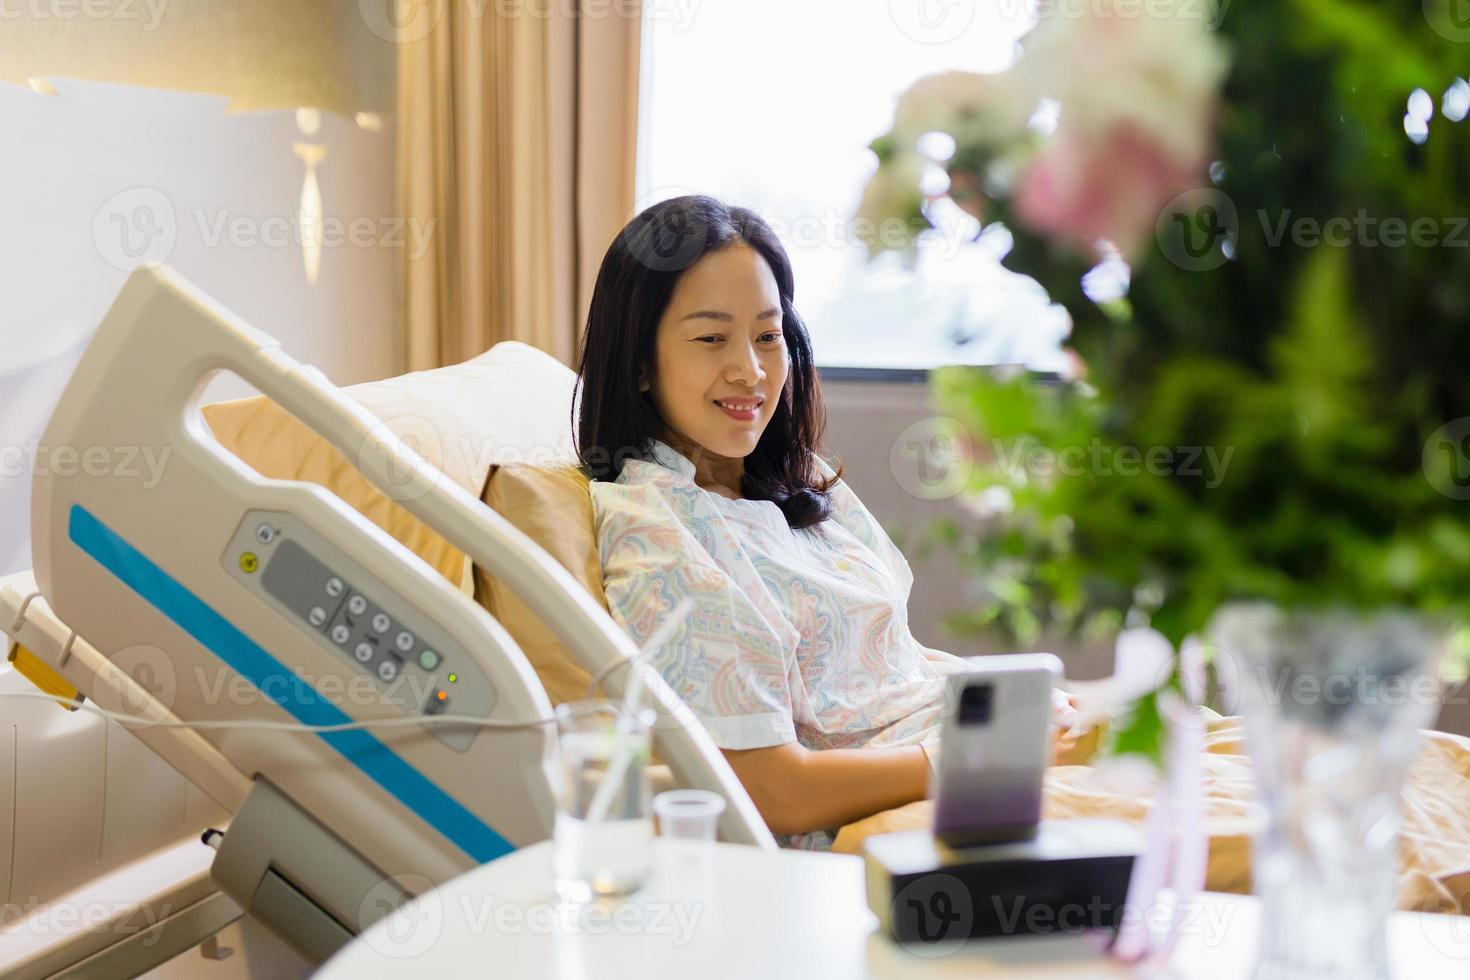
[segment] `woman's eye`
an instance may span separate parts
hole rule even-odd
[[[779,331],[773,331],[762,335],[758,341],[766,343],[780,341],[784,340],[784,334]],[[707,335],[694,338],[695,342],[704,343],[720,343],[724,341],[724,337],[716,335]]]

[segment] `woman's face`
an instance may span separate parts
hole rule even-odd
[[[777,407],[788,376],[788,353],[784,338],[779,288],[769,267],[759,252],[739,242],[707,254],[681,275],[657,331],[655,347],[656,364],[651,386],[644,380],[663,419],[677,437],[719,456],[740,459],[752,453]]]

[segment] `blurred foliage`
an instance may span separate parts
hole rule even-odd
[[[1040,281],[1073,314],[1075,348],[1087,368],[1083,382],[1061,383],[954,367],[935,374],[938,403],[972,432],[977,462],[966,497],[985,504],[974,527],[944,521],[929,538],[954,550],[975,578],[981,599],[951,622],[957,629],[996,633],[1026,647],[1043,632],[1106,636],[1125,624],[1152,624],[1177,645],[1229,600],[1264,599],[1286,606],[1407,607],[1463,619],[1470,596],[1470,502],[1442,492],[1470,469],[1470,421],[1464,446],[1430,444],[1440,427],[1470,416],[1470,127],[1440,114],[1441,95],[1470,70],[1470,46],[1437,34],[1419,4],[1369,0],[1276,0],[1230,4],[1220,29],[1233,58],[1218,118],[1217,162],[1199,183],[1232,204],[1239,221],[1213,268],[1194,272],[1171,260],[1159,239],[1134,267],[1126,300],[1098,306],[1081,289],[1088,263],[1012,220],[1005,198],[984,201],[984,215],[1011,228],[1015,243],[1005,264]],[[1417,87],[1429,93],[1437,110],[1421,146],[1404,132],[1406,102]],[[1304,219],[1353,223],[1341,244],[1298,242],[1289,229]],[[1385,222],[1431,221],[1437,243],[1384,244]],[[963,156],[951,168],[971,188],[985,161]],[[1118,738],[1125,746],[1139,734],[1124,724]]]

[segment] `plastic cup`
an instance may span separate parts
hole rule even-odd
[[[684,841],[715,842],[718,820],[726,805],[722,796],[710,791],[694,789],[665,791],[654,798],[653,809],[658,819],[660,836]]]

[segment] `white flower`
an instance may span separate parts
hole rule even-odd
[[[910,222],[921,217],[923,200],[919,187],[925,163],[911,148],[894,153],[880,165],[865,187],[854,227],[857,235],[875,252],[884,249],[912,251],[914,235],[922,228],[914,228]]]
[[[924,77],[916,82],[899,98],[892,133],[906,144],[933,130],[949,133],[961,141],[996,143],[1013,139],[1022,133],[1035,105],[1035,96],[1015,90],[1011,75],[950,71]]]
[[[1071,682],[1068,689],[1077,697],[1078,724],[1084,726],[1115,718],[1133,704],[1159,687],[1172,674],[1175,658],[1174,646],[1160,633],[1150,628],[1142,627],[1122,631],[1116,641],[1114,674],[1100,680]]]
[[[1215,96],[1229,66],[1226,48],[1199,13],[1200,4],[1154,0],[1141,6],[1134,0],[1091,0],[1043,18],[1025,40],[1025,52],[1009,73],[1009,86],[1029,99],[1054,98],[1061,104],[1060,128],[1100,139],[1120,125],[1133,125],[1163,145],[1174,158],[1202,162],[1211,147]]]

